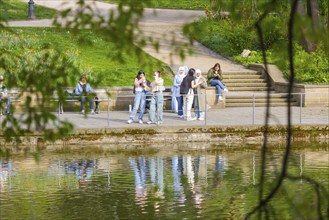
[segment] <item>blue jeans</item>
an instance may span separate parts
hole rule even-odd
[[[143,116],[145,111],[146,95],[144,91],[136,91],[135,94],[134,100],[134,104],[133,109],[130,115],[130,119],[134,120],[136,114],[138,110],[139,108],[140,110],[139,116],[138,118],[139,120],[143,120]]]
[[[177,102],[178,106],[178,115],[181,116],[183,115],[183,96],[178,96],[180,97],[176,97]]]
[[[0,98],[0,102],[5,101],[6,101],[6,109],[5,114],[10,114],[10,110],[11,98],[9,96],[5,96],[7,97]]]
[[[81,107],[81,111],[85,109],[85,108],[84,104],[87,98],[86,96],[82,96],[80,97]],[[93,98],[89,98],[92,100],[89,101],[90,109],[91,110],[95,109],[94,108],[94,102]]]
[[[213,86],[215,86],[217,91],[217,95],[220,96],[222,95],[222,91],[225,87],[221,81],[217,80],[212,80],[210,85]]]
[[[155,111],[157,107],[157,119],[158,123],[160,120],[162,123],[163,119],[163,102],[164,104],[163,96],[162,92],[155,92],[157,93],[153,94],[151,101],[149,116],[149,120],[153,123],[155,123]]]

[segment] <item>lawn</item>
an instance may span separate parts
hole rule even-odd
[[[133,86],[133,80],[137,74],[138,70],[143,69],[146,73],[147,77],[152,80],[153,71],[160,69],[161,70],[165,70],[163,77],[166,85],[172,85],[172,74],[167,66],[158,60],[143,52],[138,55],[131,53],[122,52],[122,60],[120,61],[116,58],[116,54],[118,51],[114,43],[106,41],[102,36],[91,31],[86,30],[82,31],[78,34],[74,34],[69,30],[50,28],[14,28],[12,33],[6,35],[8,39],[7,40],[6,45],[0,43],[0,48],[2,51],[5,47],[8,51],[8,44],[13,45],[21,45],[17,46],[9,47],[10,50],[15,50],[14,53],[22,53],[27,51],[31,54],[38,50],[42,50],[42,48],[49,48],[58,49],[66,53],[76,54],[76,59],[80,67],[85,70],[90,77],[103,76],[99,86]],[[149,65],[142,66],[138,58],[143,57],[143,63],[148,63]],[[0,33],[0,38],[4,38],[4,32]]]
[[[0,20],[24,20],[28,19],[28,0],[24,0],[26,1],[24,2],[17,0],[0,0]],[[34,12],[35,16],[37,19],[50,18],[54,17],[57,13],[56,10],[43,7],[34,4]]]
[[[145,7],[154,8],[158,8],[177,9],[183,9],[200,10],[204,10],[209,4],[209,0],[148,0],[143,2],[144,6]],[[99,0],[101,1],[109,3],[118,3],[122,0]]]

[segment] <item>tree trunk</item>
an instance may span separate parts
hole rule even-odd
[[[305,16],[305,15],[304,0],[297,0],[297,6],[296,10],[297,14],[301,16]],[[291,2],[292,4],[293,0]]]
[[[308,18],[309,16],[312,21],[312,27],[313,29],[319,27],[321,24],[320,10],[319,7],[318,0],[307,0],[307,12]],[[305,42],[304,47],[307,52],[311,52],[315,51],[317,47],[315,43],[310,40],[306,39],[305,38]]]
[[[313,27],[316,27],[321,25],[320,9],[319,7],[318,0],[307,0],[307,13],[308,15],[312,20]]]

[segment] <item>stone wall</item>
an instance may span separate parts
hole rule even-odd
[[[36,133],[28,135],[28,137],[22,137],[22,143],[20,147],[26,146],[31,147],[34,145],[76,145],[81,146],[87,144],[126,144],[130,145],[139,144],[145,147],[147,144],[162,143],[170,144],[185,143],[200,143],[198,148],[202,148],[203,143],[242,144],[257,144],[261,145],[264,141],[265,127],[261,126],[206,126],[184,127],[159,127],[150,128],[112,128],[108,129],[104,128],[94,129],[77,129],[69,135],[64,138],[53,143],[48,143],[43,140],[41,134]],[[329,126],[317,125],[319,126],[292,126],[292,141],[311,141],[327,142],[329,138]],[[269,126],[267,131],[268,135],[267,140],[272,143],[283,143],[287,136],[287,127],[283,126]],[[0,145],[5,146],[3,135],[0,131]],[[10,147],[10,142],[5,144]]]

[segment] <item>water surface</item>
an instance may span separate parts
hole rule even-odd
[[[231,147],[215,146],[202,150],[193,149],[185,150],[188,146],[181,146],[173,148],[161,148],[156,145],[145,148],[141,147],[128,150],[122,150],[110,151],[103,148],[84,147],[80,149],[67,147],[51,151],[42,150],[19,154],[3,155],[0,161],[0,219],[241,219],[256,206],[259,197],[260,165],[261,159],[259,146],[237,146]],[[270,218],[289,219],[315,219],[319,217],[316,211],[317,201],[314,185],[310,180],[315,181],[322,186],[320,201],[323,206],[319,208],[323,216],[328,202],[328,179],[329,175],[328,162],[328,149],[326,144],[315,144],[294,150],[290,158],[288,173],[294,178],[284,180],[282,187],[268,207]],[[267,156],[264,191],[266,194],[275,185],[281,169],[281,165],[284,148],[273,146]]]

